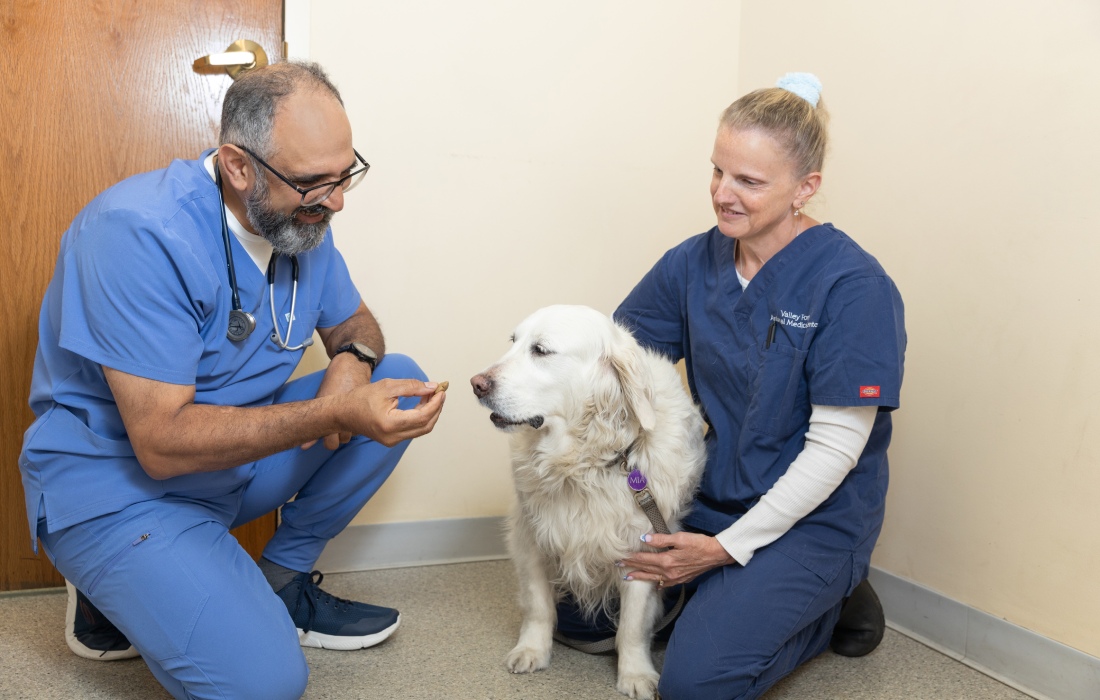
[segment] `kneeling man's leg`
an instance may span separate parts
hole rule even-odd
[[[256,462],[255,475],[247,487],[234,525],[241,524],[281,507],[281,523],[266,547],[260,565],[271,586],[284,602],[302,636],[302,645],[341,649],[359,649],[384,641],[399,625],[399,612],[389,608],[339,599],[319,589],[320,574],[310,573],[326,544],[344,529],[387,479],[408,447],[409,440],[389,448],[364,436],[353,436],[349,442],[330,452],[320,440],[308,450],[294,448]],[[428,379],[416,363],[402,354],[386,354],[371,379]],[[314,398],[325,373],[317,372],[287,384],[275,399],[279,403]],[[401,409],[412,409],[421,399],[414,397],[399,400]]]
[[[246,489],[235,525],[243,523],[282,507],[281,522],[276,533],[265,549],[264,557],[285,567],[305,573],[312,568],[327,542],[344,529],[389,476],[409,445],[409,440],[390,448],[363,436],[354,436],[351,441],[330,452],[320,441],[308,450],[292,449],[258,461],[254,477]],[[379,364],[372,380],[390,378],[427,380],[425,374],[409,357],[389,353]],[[317,372],[287,384],[275,399],[279,403],[314,398],[324,373]],[[419,398],[408,398],[398,404],[404,410],[419,403]]]
[[[44,544],[60,571],[126,635],[148,664],[157,679],[177,698],[214,698],[237,697],[299,698],[304,691],[309,672],[294,628],[282,604],[245,551],[204,504],[163,500],[144,503],[48,535],[42,530]]]

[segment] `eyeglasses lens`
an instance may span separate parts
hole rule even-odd
[[[301,205],[306,207],[313,206],[323,203],[330,197],[337,187],[341,188],[343,192],[347,192],[361,182],[366,173],[369,168],[364,167],[359,171],[352,173],[343,179],[324,187],[310,190],[302,195]]]

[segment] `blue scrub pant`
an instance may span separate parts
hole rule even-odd
[[[253,561],[228,530],[282,506],[282,521],[263,554],[271,561],[299,571],[310,571],[328,541],[344,529],[395,468],[409,442],[389,448],[359,435],[335,451],[326,450],[320,442],[307,451],[296,447],[255,462],[250,482],[231,493],[168,495],[49,534],[40,521],[38,534],[57,569],[92,601],[124,633],[146,661],[155,676],[175,698],[298,698],[304,693],[309,673],[291,617]],[[378,366],[375,378],[427,378],[409,357],[388,354]],[[320,371],[286,384],[276,397],[276,403],[313,398],[324,374]],[[402,399],[401,408],[411,408],[419,399]]]
[[[690,596],[674,626],[666,651],[658,689],[663,700],[745,700],[756,698],[803,663],[826,651],[852,578],[852,557],[829,582],[772,546],[757,551],[748,566],[726,566],[708,572],[687,584]],[[559,629],[568,637],[586,639],[583,628],[603,625],[607,629],[606,621],[584,621],[578,613],[559,605]]]

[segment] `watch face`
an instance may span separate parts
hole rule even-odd
[[[337,354],[344,352],[349,352],[354,355],[360,361],[369,364],[373,370],[377,363],[377,355],[370,347],[360,342],[352,342],[336,350]]]
[[[359,342],[353,342],[351,345],[354,352],[363,359],[366,360],[375,361],[377,357],[373,350],[364,344]]]

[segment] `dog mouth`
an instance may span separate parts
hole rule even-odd
[[[544,422],[543,416],[536,416],[531,418],[520,420],[511,420],[495,412],[490,414],[490,419],[497,428],[505,429],[510,427],[514,427],[523,425],[527,425],[536,430],[540,428]]]

